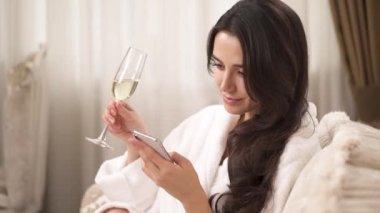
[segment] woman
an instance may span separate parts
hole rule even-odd
[[[318,141],[314,133],[316,122],[315,107],[306,101],[308,81],[308,63],[306,37],[300,19],[291,9],[279,0],[244,0],[238,2],[220,18],[210,33],[207,47],[208,67],[214,78],[223,100],[223,106],[209,106],[187,119],[171,132],[163,143],[169,151],[174,151],[171,156],[175,163],[164,160],[150,148],[137,140],[133,139],[130,131],[136,129],[146,133],[147,130],[135,111],[128,104],[111,102],[104,115],[104,119],[113,133],[122,138],[129,146],[128,152],[121,157],[107,161],[102,165],[95,180],[111,201],[99,209],[99,212],[251,212],[282,212],[297,176],[311,156],[320,149]]]

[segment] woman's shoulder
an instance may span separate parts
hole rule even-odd
[[[286,146],[281,158],[282,164],[286,164],[290,162],[302,160],[306,161],[309,159],[321,149],[316,129],[318,125],[317,113],[316,106],[310,102],[308,110],[303,117],[302,122],[300,127],[289,139]]]

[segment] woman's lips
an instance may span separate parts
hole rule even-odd
[[[223,96],[223,101],[226,103],[231,105],[236,104],[242,100],[243,99],[229,97],[225,96]]]

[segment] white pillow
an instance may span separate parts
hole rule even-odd
[[[288,213],[305,212],[309,213],[318,212],[361,212],[359,213],[369,212],[380,213],[380,130],[360,123],[347,120],[348,117],[343,113],[330,113],[323,118],[317,130],[320,135],[321,142],[326,146],[310,160],[301,173],[294,186],[289,197],[283,212]]]

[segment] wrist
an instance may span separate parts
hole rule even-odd
[[[126,143],[127,151],[127,164],[131,163],[140,157],[138,151],[134,146],[133,148],[133,145],[128,142],[130,140],[126,139],[123,141]]]
[[[207,195],[202,191],[201,195],[195,196],[197,197],[190,198],[186,201],[182,203],[186,213],[212,213],[212,211],[209,205]]]
[[[128,164],[131,163],[140,157],[138,151],[134,148],[131,146],[127,146],[127,153],[128,151],[127,158],[127,162]]]
[[[127,162],[127,164],[129,164],[133,162],[139,158],[139,155],[137,154],[132,153],[128,153]]]

